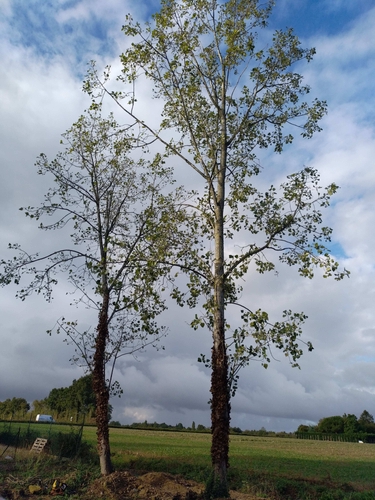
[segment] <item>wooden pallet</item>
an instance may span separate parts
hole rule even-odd
[[[31,451],[39,454],[40,453],[43,451],[45,446],[47,442],[47,439],[43,438],[37,438],[34,443],[31,449]]]

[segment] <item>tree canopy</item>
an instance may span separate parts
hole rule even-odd
[[[346,434],[369,433],[375,433],[375,428],[374,417],[366,410],[364,410],[358,419],[355,414],[345,414],[342,416],[335,416],[325,417],[319,420],[318,424],[315,426],[300,425],[296,431],[300,433],[306,433],[310,432],[328,434]]]
[[[91,416],[95,415],[96,400],[93,388],[93,378],[91,374],[89,374],[82,377],[77,380],[73,380],[72,384],[68,387],[57,388],[53,388],[45,399],[40,402],[48,411],[54,413],[58,419],[61,414],[66,420],[82,421],[86,415]],[[109,418],[111,413],[109,412]]]
[[[26,283],[16,293],[23,300],[35,291],[51,301],[53,287],[57,285],[60,272],[71,286],[74,293],[73,304],[96,310],[97,320],[94,332],[80,330],[76,319],[71,320],[59,319],[57,330],[67,333],[69,341],[75,343],[76,353],[74,361],[82,363],[92,373],[94,390],[96,397],[96,416],[99,454],[102,473],[107,474],[112,471],[108,432],[108,407],[111,388],[118,392],[119,388],[112,379],[114,364],[120,355],[138,350],[148,343],[149,334],[155,339],[164,334],[165,329],[157,324],[156,318],[165,308],[162,296],[163,278],[168,269],[164,263],[181,246],[184,212],[181,208],[182,190],[174,190],[171,170],[165,167],[162,155],[150,156],[142,135],[119,125],[111,114],[107,119],[102,117],[101,101],[94,103],[63,136],[62,144],[65,148],[51,163],[43,153],[36,162],[39,175],[50,175],[54,183],[45,196],[41,206],[22,208],[26,216],[39,222],[39,228],[44,231],[70,228],[70,244],[46,254],[30,254],[16,243],[8,246],[19,254],[7,261],[2,260],[1,285]],[[60,390],[54,404],[59,412],[65,396],[64,390]]]
[[[132,45],[121,55],[123,91],[111,91],[109,84],[109,69],[101,80],[93,67],[85,84],[86,91],[93,96],[98,92],[107,92],[128,116],[142,127],[152,140],[157,140],[168,156],[192,169],[200,182],[192,209],[195,219],[192,224],[197,243],[180,261],[179,266],[189,274],[188,294],[173,292],[177,300],[194,308],[203,301],[203,315],[197,314],[192,323],[193,328],[203,327],[211,333],[213,344],[210,358],[200,357],[211,369],[211,401],[213,482],[217,487],[212,496],[228,496],[226,476],[229,443],[230,399],[235,391],[239,369],[255,357],[260,357],[266,367],[271,358],[271,346],[280,349],[296,367],[302,351],[299,339],[305,314],[285,310],[280,321],[274,321],[254,304],[241,304],[242,281],[253,267],[261,273],[276,270],[277,261],[297,267],[301,276],[312,278],[316,268],[322,269],[324,277],[344,278],[348,272],[339,270],[326,245],[330,241],[331,229],[323,225],[322,212],[337,189],[335,183],[321,189],[318,171],[308,167],[289,175],[282,185],[265,187],[258,179],[264,170],[257,156],[261,149],[270,147],[279,153],[292,142],[294,130],[307,139],[320,129],[319,122],[326,112],[326,102],[309,98],[310,89],[293,67],[302,61],[311,61],[316,50],[303,48],[291,29],[276,31],[268,44],[257,42],[272,10],[273,1],[262,3],[255,0],[228,0],[224,2],[213,0],[162,0],[160,11],[144,26],[127,17],[123,30]],[[163,108],[159,126],[152,125],[139,108],[138,84],[143,79],[150,81],[155,98],[162,102]],[[238,326],[231,329],[226,318],[228,307],[238,308]]]
[[[24,417],[30,409],[30,405],[25,398],[21,398],[13,397],[12,399],[8,398],[2,402],[0,400],[0,414],[1,418],[7,418],[12,417],[10,418]]]

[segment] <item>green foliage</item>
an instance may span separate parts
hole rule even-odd
[[[49,410],[57,416],[55,417],[63,416],[67,419],[74,419],[75,422],[79,420],[82,421],[86,415],[92,416],[95,411],[96,400],[92,382],[92,375],[90,374],[73,381],[70,387],[62,388],[55,388],[50,391],[49,395],[45,398],[44,403]]]
[[[367,441],[366,434],[375,434],[375,425],[373,416],[365,409],[358,420],[355,414],[345,414],[342,416],[334,416],[322,418],[319,422],[317,426],[313,427],[304,425],[300,425],[296,431],[299,435],[305,433],[330,434],[346,434],[349,440],[357,441],[362,440]]]
[[[159,281],[167,270],[160,261],[175,251],[181,238],[177,228],[184,218],[180,205],[183,200],[182,189],[173,192],[171,170],[165,167],[163,157],[158,154],[152,159],[145,159],[148,152],[144,137],[122,128],[111,115],[107,118],[101,117],[101,102],[92,106],[63,136],[64,151],[51,161],[42,153],[36,163],[39,174],[50,176],[54,183],[45,196],[44,202],[38,207],[21,208],[27,217],[39,222],[39,228],[45,232],[70,227],[71,249],[58,249],[45,256],[37,254],[31,255],[13,243],[8,247],[19,253],[9,260],[1,260],[0,285],[25,282],[16,295],[23,300],[35,291],[51,301],[53,288],[58,284],[57,275],[62,272],[77,296],[71,304],[88,306],[99,312],[104,296],[108,294],[110,335],[105,356],[107,362],[114,361],[125,352],[140,350],[148,341],[148,334],[154,334],[151,344],[166,332],[155,323],[155,317],[164,310]],[[76,353],[72,361],[87,368],[92,366],[95,347],[96,331],[80,331],[77,322],[63,318],[57,322],[55,330],[67,336],[67,342],[74,345]],[[108,376],[108,385],[112,387],[111,370]],[[129,153],[136,149],[136,159]]]
[[[309,432],[309,426],[301,424],[298,428],[296,432],[299,433],[305,433]]]
[[[30,410],[30,406],[26,400],[27,399],[14,397],[11,399],[7,399],[0,403],[0,418],[6,419],[11,418],[24,418],[27,412]]]
[[[11,475],[9,472],[9,464],[5,467],[0,467],[0,494],[7,498],[24,498],[28,491],[29,484],[40,484],[43,488],[43,493],[34,497],[40,499],[45,498],[51,490],[52,484],[57,477],[68,485],[69,497],[73,499],[80,498],[84,498],[85,491],[88,485],[93,481],[98,478],[98,469],[93,463],[92,457],[87,456],[68,460],[61,460],[53,456],[49,456],[44,454],[36,456],[27,451],[18,450],[14,460],[11,466]]]
[[[222,482],[218,480],[217,476],[212,473],[211,474],[205,485],[204,498],[206,500],[210,500],[218,498],[229,498],[230,496],[228,486],[226,482]]]
[[[242,432],[241,428],[237,427],[231,427],[230,430],[231,433],[239,434],[243,433]]]
[[[207,431],[207,429],[204,425],[200,424],[198,424],[197,427],[197,431],[201,432],[203,431]]]
[[[366,424],[365,423],[369,424],[373,424],[374,422],[374,417],[366,410],[364,410],[361,414],[358,421],[362,424]]]
[[[117,123],[111,113],[106,119],[101,116],[102,102],[95,102],[63,136],[64,151],[51,161],[42,153],[36,163],[39,175],[49,175],[54,182],[40,206],[20,208],[28,218],[39,221],[39,230],[48,231],[69,228],[71,244],[43,255],[29,253],[16,244],[8,245],[17,254],[9,260],[1,260],[0,285],[21,284],[21,280],[27,282],[17,290],[16,296],[23,300],[34,292],[43,295],[48,302],[52,299],[52,290],[58,284],[57,275],[63,273],[75,297],[72,303],[94,310],[98,321],[95,330],[80,331],[77,321],[60,318],[54,329],[65,334],[67,342],[74,345],[75,351],[72,361],[93,373],[98,434],[98,445],[103,475],[111,472],[108,430],[110,394],[121,395],[121,387],[113,378],[115,363],[119,357],[142,349],[147,345],[154,345],[165,333],[165,329],[157,324],[156,317],[166,308],[162,296],[164,279],[170,267],[164,263],[168,258],[172,259],[180,245],[182,232],[178,230],[180,223],[185,222],[185,212],[181,207],[183,191],[170,189],[173,182],[170,169],[164,167],[164,157],[159,154],[147,159],[147,137]],[[61,389],[51,394],[49,402],[59,413],[66,405],[72,391]],[[79,410],[86,404],[78,398]]]
[[[115,427],[121,427],[122,424],[118,421],[110,421],[109,424],[110,426]]]
[[[349,434],[353,434],[358,433],[361,429],[360,430],[360,425],[358,421],[356,416],[352,414],[345,414],[343,415],[344,425],[344,433]]]
[[[302,81],[302,76],[292,71],[293,66],[300,61],[310,62],[316,50],[303,48],[292,30],[276,31],[267,49],[256,47],[258,32],[265,27],[272,8],[272,2],[263,5],[245,0],[220,3],[209,0],[173,2],[162,1],[161,10],[153,16],[153,22],[142,26],[128,16],[122,31],[133,43],[121,56],[123,70],[119,78],[124,84],[124,92],[112,92],[108,89],[109,69],[101,82],[93,66],[85,83],[85,90],[93,96],[106,92],[119,103],[120,107],[164,146],[167,154],[180,158],[199,175],[203,182],[202,193],[196,196],[191,228],[196,236],[196,245],[183,257],[182,268],[189,271],[189,297],[173,289],[173,295],[179,303],[195,307],[199,298],[205,297],[204,315],[195,317],[191,326],[214,329],[216,296],[214,282],[224,291],[224,307],[237,307],[242,290],[241,283],[251,265],[262,273],[276,270],[275,256],[288,265],[296,265],[301,275],[312,279],[315,268],[322,268],[324,277],[344,278],[349,272],[338,270],[338,263],[330,256],[325,244],[330,241],[331,229],[323,225],[322,210],[329,205],[331,196],[338,190],[335,183],[322,189],[317,171],[308,167],[287,177],[287,181],[278,187],[272,185],[264,191],[257,188],[256,177],[263,172],[256,155],[259,148],[273,147],[278,153],[293,140],[289,125],[306,137],[320,130],[319,121],[326,112],[326,102],[318,100],[303,100],[311,91]],[[228,377],[229,391],[235,394],[238,371],[255,357],[260,357],[268,366],[270,347],[281,349],[295,367],[303,351],[298,342],[306,315],[284,311],[284,320],[272,322],[265,311],[242,308],[240,327],[232,329],[227,325],[230,373]],[[141,74],[151,81],[155,97],[165,103],[160,129],[153,129],[137,112],[135,89]],[[214,254],[212,240],[225,247],[234,246],[237,236],[245,243],[237,245],[238,253]],[[174,139],[168,142],[163,137],[162,130],[173,131]]]
[[[190,276],[186,295],[174,289],[172,295],[180,305],[186,304],[192,308],[201,305],[204,313],[195,316],[191,324],[194,329],[201,327],[211,331],[213,338],[212,359],[200,358],[212,371],[211,399],[213,440],[212,459],[216,467],[228,460],[228,446],[230,399],[236,392],[239,370],[254,358],[260,358],[266,368],[272,356],[271,347],[279,348],[296,368],[303,351],[300,340],[301,327],[307,316],[284,310],[282,321],[270,321],[267,312],[240,303],[242,285],[250,266],[263,273],[275,270],[278,261],[297,268],[301,276],[312,278],[316,269],[321,269],[324,277],[344,278],[349,272],[340,270],[325,245],[330,241],[331,229],[323,225],[322,212],[337,189],[335,183],[322,189],[317,171],[309,167],[288,176],[285,183],[264,189],[257,186],[257,177],[263,171],[256,157],[260,149],[270,147],[279,153],[293,141],[292,130],[299,130],[302,136],[309,138],[320,129],[319,122],[326,112],[326,102],[307,98],[310,89],[293,69],[300,61],[310,62],[316,50],[303,48],[291,29],[276,31],[267,45],[259,34],[266,26],[274,1],[229,0],[222,2],[211,0],[162,0],[160,11],[153,16],[153,21],[142,26],[127,16],[123,30],[131,46],[121,55],[122,73],[118,78],[125,85],[122,92],[108,90],[109,68],[106,72],[101,82],[93,67],[83,88],[94,97],[104,91],[111,95],[125,112],[164,148],[166,155],[181,160],[198,175],[202,182],[198,193],[189,205],[192,211],[190,227],[195,239],[189,251],[180,255],[177,264]],[[137,111],[136,85],[143,76],[151,82],[154,96],[164,104],[159,127],[152,127]],[[239,318],[231,328],[225,317],[229,307],[240,308]],[[306,343],[307,350],[312,351],[312,344]]]
[[[331,417],[327,417],[320,420],[317,426],[316,430],[317,432],[334,434],[343,433],[344,433],[344,418],[340,416],[333,416]]]
[[[47,414],[49,413],[49,409],[47,404],[46,399],[42,399],[44,400],[34,400],[32,404],[32,407],[35,414]]]
[[[76,430],[72,429],[69,433],[61,432],[53,433],[50,438],[50,453],[59,457],[74,457],[81,456],[87,458],[93,455],[94,450],[91,446],[86,443],[82,441],[82,434],[81,429]]]
[[[263,34],[274,3],[243,0],[162,0],[160,9],[144,27],[127,16],[123,29],[130,46],[121,56],[122,72],[117,79],[123,83],[123,91],[109,90],[110,69],[106,68],[102,81],[92,66],[83,87],[93,98],[108,93],[126,114],[162,146],[166,155],[183,162],[196,173],[202,182],[189,206],[192,213],[190,224],[194,244],[174,262],[189,275],[188,294],[174,288],[172,294],[179,304],[195,308],[200,305],[204,313],[193,318],[192,327],[209,329],[213,338],[212,359],[199,358],[212,369],[211,410],[213,439],[212,458],[215,465],[228,461],[230,401],[236,391],[239,370],[257,356],[266,368],[273,355],[272,348],[279,349],[296,368],[305,345],[308,351],[312,350],[311,343],[304,344],[300,339],[302,325],[306,318],[304,314],[285,310],[280,321],[271,320],[266,313],[249,304],[241,304],[242,282],[251,267],[261,273],[277,271],[278,262],[297,267],[300,276],[312,278],[317,270],[324,276],[339,280],[349,275],[347,270],[341,270],[328,249],[332,230],[323,224],[323,212],[338,188],[334,183],[322,189],[317,171],[308,167],[288,176],[283,184],[266,188],[257,178],[263,171],[257,156],[262,148],[272,148],[279,154],[292,141],[295,129],[308,139],[321,129],[319,123],[326,112],[326,102],[309,97],[310,89],[294,68],[302,62],[310,63],[315,53],[315,48],[303,48],[292,29],[277,30],[267,42]],[[149,80],[155,97],[163,103],[159,126],[154,126],[137,110],[138,82],[144,78]],[[229,307],[242,311],[231,327],[225,319]]]
[[[141,422],[135,422],[131,424],[126,426],[126,427],[138,429],[144,429],[165,430],[169,430],[174,431],[172,430],[183,431],[190,430],[185,428],[181,422],[175,425],[166,424],[165,422],[160,423],[154,422],[152,423],[147,421]],[[204,432],[209,432],[210,429],[201,424],[195,425],[193,421],[191,431]]]
[[[358,420],[358,423],[361,430],[368,433],[375,433],[375,424],[373,415],[372,415],[366,410],[364,410],[360,416]]]
[[[298,439],[308,440],[315,441],[329,441],[333,442],[354,443],[362,442],[363,443],[375,443],[375,434],[369,434],[364,432],[350,433],[339,433],[317,432],[314,430],[307,432],[296,432],[295,434]]]
[[[93,447],[82,440],[82,427],[66,427],[62,432],[58,426],[38,424],[29,425],[3,425],[0,429],[0,443],[3,445],[8,445],[13,447],[30,449],[35,440],[40,437],[48,440],[46,447],[46,451],[54,456],[63,457],[75,457],[79,456],[87,458],[92,457],[93,453]]]
[[[267,48],[257,46],[258,31],[266,27],[273,3],[260,4],[244,0],[219,3],[208,0],[176,2],[163,0],[160,11],[153,16],[153,22],[142,26],[128,16],[122,31],[133,43],[121,56],[123,70],[119,78],[124,84],[124,91],[119,93],[108,90],[109,70],[101,82],[93,66],[85,83],[85,89],[91,96],[104,91],[111,95],[125,112],[140,124],[165,147],[167,155],[180,158],[199,175],[203,182],[204,192],[196,196],[194,217],[190,227],[196,235],[196,245],[183,258],[182,267],[189,272],[188,298],[174,289],[173,295],[180,303],[195,307],[200,297],[205,297],[204,315],[194,317],[192,328],[203,327],[215,331],[215,307],[238,307],[242,289],[241,282],[251,265],[261,273],[276,270],[275,256],[288,265],[296,265],[301,276],[312,278],[316,268],[323,270],[323,276],[341,279],[349,273],[345,270],[341,271],[325,244],[330,241],[331,229],[323,225],[322,210],[329,205],[331,196],[338,190],[335,183],[322,189],[317,171],[309,167],[288,176],[285,183],[260,191],[255,178],[263,172],[256,155],[259,148],[273,147],[278,153],[293,140],[290,124],[306,138],[320,130],[319,121],[326,113],[326,102],[318,100],[304,100],[311,90],[292,69],[298,62],[311,60],[316,50],[303,48],[292,30],[277,30]],[[237,386],[238,371],[255,357],[261,358],[266,368],[270,360],[270,348],[275,345],[296,367],[303,351],[300,346],[301,327],[307,316],[285,310],[282,321],[272,322],[264,311],[250,309],[241,305],[241,324],[233,329],[226,325],[229,355],[228,391],[234,396]],[[153,129],[137,112],[135,90],[141,74],[151,81],[155,97],[164,103],[160,129]],[[244,242],[225,258],[223,248],[234,246],[237,237]],[[162,130],[172,130],[175,138],[168,142],[163,137]],[[219,288],[224,297],[218,306]],[[307,342],[306,348],[312,351],[312,345]]]

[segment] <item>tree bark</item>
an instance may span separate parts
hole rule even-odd
[[[223,170],[219,176],[216,197],[215,224],[215,256],[214,279],[214,294],[212,363],[211,384],[211,413],[212,433],[211,456],[213,471],[214,488],[213,497],[225,497],[229,495],[227,480],[227,469],[229,465],[229,435],[230,413],[230,401],[228,389],[228,360],[225,339],[225,289],[224,266],[224,202],[225,188]]]
[[[230,413],[230,403],[228,393],[227,373],[228,369],[227,356],[224,335],[222,331],[214,331],[213,336],[214,344],[212,352],[211,395],[212,393],[211,408],[212,436],[211,455],[213,469],[215,489],[219,489],[220,496],[224,496],[228,493],[227,478],[227,469],[229,466],[229,435]]]
[[[96,347],[94,357],[93,380],[93,387],[96,398],[96,413],[97,441],[98,451],[100,462],[101,475],[108,475],[113,472],[113,468],[110,455],[108,416],[109,394],[109,390],[106,383],[105,376],[105,352],[108,335],[108,308],[109,296],[104,296],[101,310],[99,314],[99,320],[97,330]]]

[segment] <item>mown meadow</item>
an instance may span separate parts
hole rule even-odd
[[[231,435],[231,445],[229,477],[231,488],[263,498],[274,499],[312,500],[375,499],[375,445],[368,444],[305,440],[289,438],[263,437],[243,435]],[[210,434],[194,432],[156,431],[121,428],[110,428],[110,439],[113,462],[117,470],[131,469],[137,473],[150,471],[177,474],[203,483],[207,480],[210,469]],[[79,427],[57,424],[53,425],[29,423],[30,424],[12,424],[11,433],[21,430],[21,435],[27,431],[31,437],[35,433],[54,439],[54,435],[68,434],[72,436],[79,432]],[[83,431],[83,441],[87,453],[88,445],[95,451],[96,439],[96,427],[84,426]]]
[[[354,498],[354,492],[368,492],[362,498],[375,498],[375,445],[367,444],[301,440],[289,438],[260,437],[239,435],[231,435],[231,446],[229,478],[234,489],[263,493],[276,488],[289,490],[292,483],[298,488],[309,488],[309,484],[315,489],[343,490],[347,498]],[[111,446],[115,467],[169,472],[175,474],[182,474],[186,477],[200,481],[205,481],[209,472],[210,460],[209,452],[211,439],[209,434],[184,432],[149,431],[119,428],[112,428],[110,434]],[[95,431],[91,428],[84,428],[84,438],[94,444],[95,440]]]

